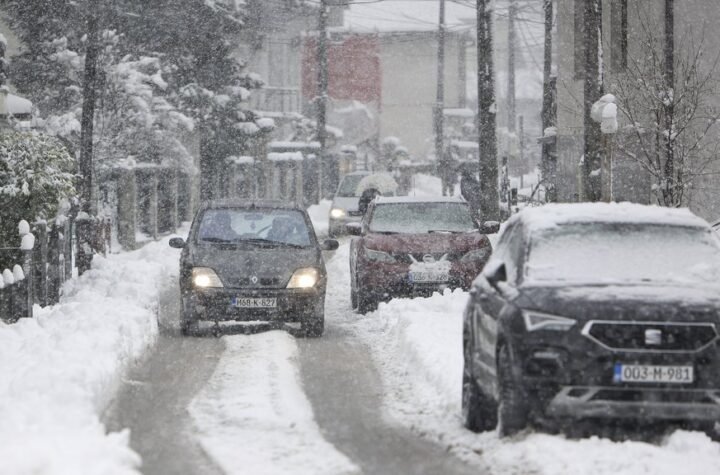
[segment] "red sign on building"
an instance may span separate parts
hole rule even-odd
[[[328,94],[331,99],[342,100],[356,100],[363,103],[370,103],[375,102],[380,106],[382,86],[382,77],[379,54],[379,38],[374,35],[349,35],[338,41],[328,40]],[[303,49],[302,72],[302,91],[305,99],[310,100],[317,96],[318,85],[317,38],[307,37],[304,42]]]

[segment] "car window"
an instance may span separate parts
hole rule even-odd
[[[418,234],[432,232],[471,232],[477,230],[477,224],[473,219],[470,209],[466,203],[430,202],[422,203],[376,203],[368,223],[370,232],[383,233],[405,233]]]
[[[294,210],[211,209],[204,212],[199,227],[196,240],[201,243],[249,243],[261,240],[271,243],[304,246],[308,246],[312,244],[310,233],[302,213]]]
[[[359,174],[357,175],[346,175],[342,180],[340,184],[336,193],[336,196],[341,197],[359,197],[360,195],[357,189],[360,182],[366,175]]]

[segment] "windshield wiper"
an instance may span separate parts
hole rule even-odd
[[[234,241],[226,239],[217,237],[204,237],[200,239],[202,242],[219,243],[231,243]]]
[[[305,246],[300,245],[281,241],[277,241],[260,238],[254,238],[250,239],[238,239],[233,242],[239,243],[243,243],[263,245],[270,247],[278,247],[282,246],[296,248],[304,248]]]

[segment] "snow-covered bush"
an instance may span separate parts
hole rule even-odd
[[[23,132],[8,132],[0,134],[0,218],[0,246],[9,247],[16,247],[19,243],[17,227],[20,220],[51,219],[56,216],[60,202],[75,197],[74,178],[75,162],[61,142],[57,139],[46,135]]]

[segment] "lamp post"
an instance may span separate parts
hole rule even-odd
[[[606,94],[593,104],[591,110],[591,116],[592,120],[600,124],[604,152],[601,158],[601,201],[609,202],[613,201],[612,173],[612,154],[613,136],[618,130],[616,97],[611,94]]]

